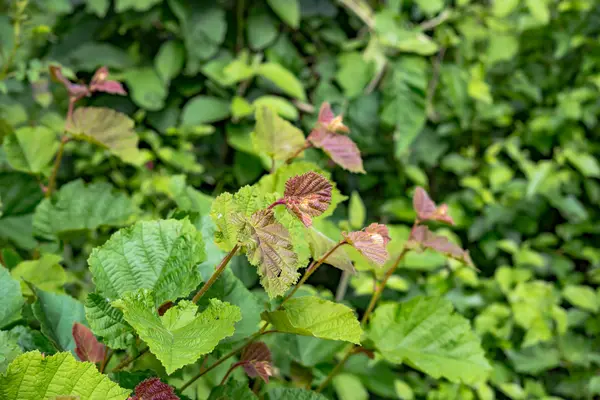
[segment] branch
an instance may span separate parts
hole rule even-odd
[[[64,151],[65,144],[69,141],[69,136],[68,138],[65,134],[61,139],[58,151],[56,156],[51,174],[45,195],[48,199],[52,194],[56,186],[57,175],[60,166]]]
[[[444,22],[449,18],[451,14],[449,10],[447,9],[441,13],[437,16],[431,20],[425,21],[419,25],[419,28],[424,31],[430,30],[436,27]]]
[[[115,372],[120,370],[133,362],[138,359],[142,356],[149,351],[149,347],[146,347],[146,348],[140,351],[135,357],[131,358],[132,357],[127,357],[120,363],[114,368],[113,368],[111,372]]]
[[[375,21],[372,9],[370,7],[364,0],[339,0],[339,4],[340,3],[349,9],[365,23],[370,29],[374,29],[375,25]]]
[[[239,245],[235,245],[232,249],[223,259],[213,274],[210,278],[195,295],[192,300],[193,303],[197,303],[198,301],[208,290],[216,281],[224,270],[231,259],[235,254],[239,248]]]

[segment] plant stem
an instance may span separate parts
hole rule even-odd
[[[5,61],[1,71],[0,72],[0,81],[4,80],[8,74],[11,65],[14,61],[14,59],[21,44],[21,23],[24,19],[25,10],[28,4],[28,0],[17,0],[15,2],[16,8],[14,20],[13,31],[13,46],[10,53]]]
[[[321,392],[324,388],[328,386],[331,381],[343,366],[348,359],[353,353],[354,347],[351,347],[349,351],[346,352],[344,356],[327,376],[325,379],[319,386],[316,390],[317,393]]]
[[[243,365],[239,362],[232,364],[221,381],[220,384],[220,386],[224,385],[226,383],[227,379],[233,371],[236,368],[241,365]]]
[[[114,353],[115,352],[110,349],[106,348],[105,354],[102,362],[100,368],[100,373],[104,373],[106,366],[112,357]]]
[[[61,139],[59,147],[57,154],[55,158],[53,167],[45,195],[47,198],[51,197],[56,185],[56,181],[58,172],[60,166],[64,151],[65,144],[70,140],[65,134]]]
[[[147,353],[149,349],[147,346],[146,348],[140,351],[134,358],[128,357],[125,359],[114,368],[111,372],[116,372],[127,366],[133,362],[138,359],[146,353]]]
[[[290,299],[296,292],[308,279],[318,268],[321,264],[322,265],[331,254],[340,247],[348,242],[344,239],[339,242],[319,259],[317,262],[313,261],[306,270],[305,274],[297,284],[287,296],[283,299],[278,308],[280,310],[284,303]]]
[[[192,300],[193,303],[197,303],[199,299],[203,296],[219,277],[224,270],[231,259],[235,254],[239,248],[239,245],[235,245],[232,249],[223,259],[213,274],[210,278],[195,295]]]

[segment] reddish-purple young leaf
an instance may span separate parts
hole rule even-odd
[[[179,400],[179,397],[175,395],[173,388],[165,383],[161,382],[159,378],[149,378],[139,383],[135,388],[135,395],[128,400]]]
[[[293,213],[309,228],[312,224],[312,217],[320,215],[329,207],[331,200],[332,185],[326,178],[321,175],[311,171],[301,175],[290,178],[286,183],[283,202],[289,210]]]
[[[241,358],[240,364],[248,376],[252,378],[259,377],[263,379],[267,384],[269,381],[269,377],[273,375],[273,371],[271,353],[265,343],[261,342],[253,342],[244,348]]]
[[[417,187],[413,197],[413,207],[417,214],[419,219],[423,221],[429,220],[433,220],[447,223],[454,226],[454,221],[448,214],[448,207],[445,203],[438,207],[436,205],[431,199],[425,190],[421,187]]]
[[[90,95],[90,91],[85,85],[74,83],[69,80],[63,75],[60,67],[51,65],[49,68],[51,78],[56,82],[62,83],[69,93],[70,97],[80,98]]]
[[[318,124],[317,129],[322,128],[327,130],[332,133],[342,132],[347,134],[349,131],[348,127],[343,124],[343,120],[342,116],[335,116],[333,112],[329,103],[325,102],[321,106],[319,113],[317,124]]]
[[[346,170],[357,173],[365,173],[361,156],[360,151],[355,143],[347,136],[331,132],[325,129],[320,128],[312,131],[307,138],[313,146],[321,149],[336,163]]]
[[[89,89],[93,92],[97,91],[104,92],[112,94],[127,95],[127,93],[120,82],[112,80],[108,80],[109,72],[107,67],[100,67],[95,73],[90,83]]]
[[[374,223],[363,230],[348,233],[344,232],[342,234],[346,239],[348,243],[358,250],[365,257],[372,262],[380,266],[384,265],[389,256],[386,246],[390,239],[388,228],[381,224]]]
[[[449,257],[460,261],[470,266],[474,266],[468,251],[464,250],[459,246],[449,241],[448,237],[441,236],[431,232],[427,226],[420,225],[413,228],[409,240],[414,243],[417,247],[423,249],[428,248],[441,253]]]
[[[106,349],[105,345],[99,342],[89,328],[77,322],[72,326],[72,334],[76,344],[75,351],[81,361],[89,361],[95,363],[103,361],[105,355]]]

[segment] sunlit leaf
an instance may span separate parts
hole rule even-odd
[[[363,230],[343,234],[349,244],[351,245],[370,261],[380,266],[383,266],[387,260],[389,256],[388,252],[386,248],[387,244],[391,239],[387,227],[381,224],[373,223]]]
[[[101,362],[105,358],[106,349],[105,345],[99,342],[94,335],[91,330],[84,325],[77,322],[73,324],[72,333],[76,345],[75,352],[81,361],[89,361],[95,363]]]
[[[136,331],[141,339],[147,343],[151,351],[161,362],[169,374],[182,367],[196,361],[201,355],[210,353],[221,340],[233,334],[235,323],[241,319],[241,314],[239,308],[212,298],[208,307],[203,311],[199,313],[196,305],[190,301],[182,300],[176,306],[169,309],[163,316],[159,316],[152,292],[146,289],[141,289],[135,292],[130,292],[111,304],[122,310],[126,320]]]
[[[0,392],[5,400],[30,400],[51,399],[57,396],[73,395],[82,400],[124,400],[128,398],[129,390],[120,387],[98,371],[93,363],[76,361],[72,354],[65,352],[46,357],[37,350],[23,354],[15,359],[10,365],[6,374],[0,376]]]
[[[15,268],[10,271],[13,278],[21,282],[21,288],[24,295],[33,295],[26,282],[30,283],[43,290],[51,292],[63,292],[63,286],[67,281],[67,275],[60,263],[63,257],[53,254],[42,254],[39,259],[21,262]]]
[[[285,93],[302,101],[306,101],[306,93],[302,84],[295,75],[280,64],[273,62],[268,62],[260,65],[257,71],[258,74],[271,81]]]
[[[282,200],[287,208],[293,213],[308,227],[312,225],[312,217],[321,215],[328,208],[331,201],[332,184],[324,177],[314,172],[309,172],[302,175],[296,176],[290,179],[286,182],[284,196]]]
[[[300,5],[298,0],[267,0],[267,2],[273,10],[286,24],[295,29],[297,29],[299,25],[300,21]]]

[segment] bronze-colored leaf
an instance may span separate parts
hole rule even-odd
[[[370,261],[380,266],[384,265],[389,256],[386,247],[387,243],[391,240],[386,226],[381,224],[373,223],[366,228],[360,231],[356,231],[348,233],[345,232],[341,234],[346,238],[347,242],[355,248],[365,257]]]
[[[161,382],[159,378],[149,378],[139,383],[135,388],[135,395],[128,400],[179,400],[179,397],[174,392],[172,387],[165,383]]]
[[[422,187],[417,187],[413,197],[413,207],[417,214],[419,219],[423,221],[429,220],[433,220],[447,223],[454,226],[454,221],[448,214],[448,207],[445,203],[438,207],[431,199],[426,191]]]
[[[286,183],[283,201],[287,208],[293,213],[308,227],[312,225],[312,217],[321,215],[329,206],[331,202],[332,185],[326,178],[321,175],[311,171],[301,175],[290,178]]]
[[[74,323],[72,329],[72,334],[76,344],[75,352],[81,361],[89,361],[95,363],[103,361],[105,355],[106,349],[105,345],[99,342],[89,328],[82,324],[78,323]]]
[[[49,68],[50,74],[51,79],[56,82],[60,83],[66,88],[68,92],[71,97],[81,98],[87,96],[91,94],[87,86],[82,84],[74,83],[72,82],[63,75],[60,66],[51,65]]]
[[[89,86],[90,91],[93,92],[97,91],[104,92],[112,94],[127,95],[127,93],[120,82],[112,80],[108,80],[109,72],[107,67],[103,66],[96,71],[93,76]]]
[[[446,237],[438,235],[430,231],[427,226],[420,225],[413,228],[409,239],[413,246],[418,249],[428,248],[441,253],[449,257],[460,261],[470,266],[474,266],[468,251],[464,250],[459,246],[453,243]]]
[[[314,129],[308,137],[308,139],[313,146],[322,149],[332,160],[343,168],[351,172],[360,173],[366,173],[364,169],[360,151],[355,143],[347,136],[331,132],[325,129]]]
[[[290,234],[286,228],[278,222],[272,209],[256,211],[246,223],[244,230],[240,235],[239,239],[245,247],[248,259],[251,264],[257,266],[262,285],[271,297],[279,296],[286,292],[288,288],[298,280],[297,263],[298,257],[294,250]]]
[[[330,132],[334,133],[338,133],[340,132],[345,133],[349,133],[349,128],[343,124],[343,120],[342,116],[335,116],[333,112],[329,103],[323,102],[320,109],[317,124],[318,122],[318,128],[324,128]]]
[[[269,377],[273,375],[272,359],[270,350],[264,342],[253,342],[245,347],[242,353],[240,364],[248,376],[252,378],[259,377],[267,383],[269,382]]]

